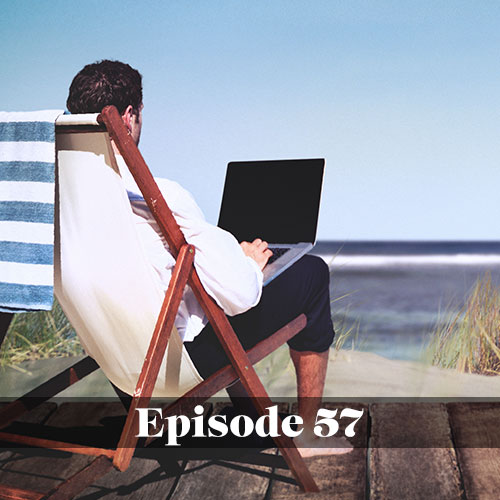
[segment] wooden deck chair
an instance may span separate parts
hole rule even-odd
[[[5,427],[25,411],[40,403],[100,367],[113,384],[133,397],[126,421],[116,449],[92,448],[0,432],[0,440],[48,448],[62,448],[71,452],[97,456],[93,462],[49,493],[41,493],[0,486],[0,498],[71,498],[113,467],[123,471],[128,468],[137,444],[137,408],[147,407],[152,397],[178,398],[163,412],[163,416],[184,414],[240,378],[259,414],[263,415],[272,403],[252,366],[303,329],[306,323],[305,315],[301,315],[267,339],[245,352],[223,311],[206,292],[193,265],[195,249],[187,243],[139,151],[129,135],[116,108],[109,106],[98,115],[66,115],[57,120],[58,184],[58,219],[56,223],[55,289],[57,297],[86,350],[93,357],[82,360],[38,388],[0,409],[0,427]],[[202,381],[187,353],[174,326],[174,321],[186,284],[191,285],[230,361],[230,365]],[[130,205],[110,140],[114,141],[177,260],[167,292],[162,292],[158,278],[148,263],[134,224]],[[304,491],[319,491],[317,486],[292,440],[284,435],[274,439],[296,480]]]

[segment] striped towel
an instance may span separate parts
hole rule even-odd
[[[36,310],[48,310],[52,307],[53,297],[54,196],[55,146],[55,119],[63,110],[48,110],[35,112],[0,112],[0,312],[20,312]]]

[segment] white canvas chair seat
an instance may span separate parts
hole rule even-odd
[[[58,219],[56,225],[55,294],[87,353],[94,358],[110,381],[126,393],[133,395],[164,296],[157,274],[148,262],[134,223],[132,210],[107,132],[97,130],[57,134],[58,194]],[[177,332],[174,327],[153,393],[153,397],[179,397],[202,380],[187,353]],[[97,125],[97,115],[66,115],[57,120],[58,125],[90,124]]]

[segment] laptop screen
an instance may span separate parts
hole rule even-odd
[[[324,159],[301,159],[297,160],[288,160],[233,162],[228,164],[218,226],[232,233],[239,241],[253,241],[256,237],[272,243],[284,243],[315,242],[324,167]]]

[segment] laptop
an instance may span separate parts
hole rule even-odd
[[[239,242],[246,241],[251,242],[258,237],[267,242],[273,253],[263,271],[265,286],[310,250],[315,245],[325,161],[324,159],[293,159],[284,160],[230,162],[227,168],[218,226],[232,233]]]

